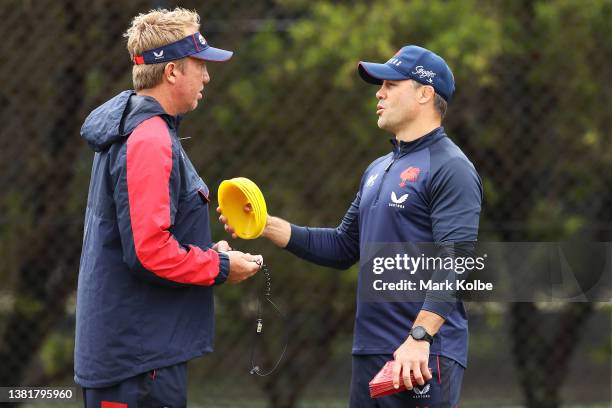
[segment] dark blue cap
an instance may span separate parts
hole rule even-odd
[[[200,33],[197,32],[178,41],[153,49],[145,51],[140,55],[135,56],[133,60],[134,64],[138,65],[143,64],[154,64],[172,61],[186,57],[192,57],[207,61],[221,62],[229,60],[232,56],[233,52],[211,47]]]
[[[390,59],[385,64],[366,62],[361,61],[359,64],[359,74],[366,82],[381,85],[383,80],[404,80],[411,79],[425,85],[431,85],[439,95],[447,101],[451,99],[455,89],[454,77],[451,70],[446,63],[441,57],[429,50],[418,46],[410,45],[402,48]]]

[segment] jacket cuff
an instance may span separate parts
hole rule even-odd
[[[224,283],[227,279],[229,272],[230,264],[228,255],[222,252],[218,252],[219,260],[219,272],[217,276],[214,281],[214,285],[219,285]]]
[[[434,298],[427,295],[425,301],[422,306],[420,310],[425,310],[434,313],[438,315],[446,320],[449,314],[454,310],[456,306],[456,302],[451,302],[439,299]]]

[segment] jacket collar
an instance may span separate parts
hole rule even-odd
[[[430,146],[443,138],[447,136],[445,132],[444,127],[441,126],[428,133],[414,140],[409,142],[399,141],[397,139],[393,138],[389,140],[393,146],[393,150],[394,154],[404,155],[413,152],[426,148]]]
[[[130,133],[142,120],[152,116],[161,116],[171,129],[177,129],[182,119],[182,115],[173,116],[165,112],[163,108],[156,99],[150,96],[138,95],[132,90],[131,99],[131,106],[130,110],[134,113],[136,117],[130,127],[128,128]]]
[[[176,130],[181,120],[181,116],[171,116],[165,112],[157,100],[151,97],[138,95],[132,89],[120,93],[92,111],[88,116],[81,129],[81,136],[86,140],[93,150],[98,152],[106,150],[114,143],[127,137],[142,122],[154,116],[161,116],[170,128]]]

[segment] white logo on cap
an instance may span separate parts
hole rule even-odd
[[[424,67],[422,66],[417,66],[412,74],[418,75],[420,79],[424,79],[425,78],[427,82],[433,84],[433,77],[437,76],[436,75],[433,71],[424,69]]]
[[[395,66],[399,66],[403,63],[402,62],[400,59],[396,58],[392,58],[387,63]]]
[[[162,49],[161,51],[157,52],[153,52],[155,59],[159,59],[163,58],[164,52]]]
[[[200,34],[198,34],[198,38],[199,42],[203,45],[206,45],[206,41],[202,35]]]

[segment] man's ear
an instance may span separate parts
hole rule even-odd
[[[422,86],[417,90],[418,94],[417,96],[419,103],[424,104],[428,103],[429,101],[434,99],[435,95],[435,91],[433,87],[428,85],[424,85],[426,86]]]
[[[176,81],[176,75],[177,67],[175,63],[173,62],[168,62],[164,68],[164,79],[166,79],[169,83],[174,84]]]

